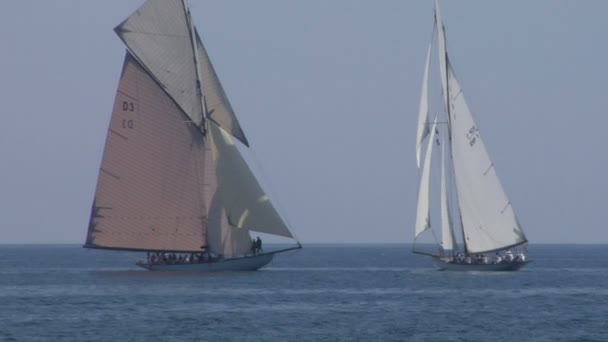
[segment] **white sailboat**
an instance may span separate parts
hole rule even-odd
[[[527,240],[509,199],[504,191],[464,96],[463,91],[455,75],[447,52],[445,30],[437,0],[435,0],[435,25],[433,37],[427,51],[422,87],[416,139],[416,160],[420,168],[420,157],[424,140],[428,138],[426,151],[422,165],[415,231],[415,241],[426,231],[431,229],[431,181],[431,165],[434,144],[441,145],[440,199],[441,241],[438,253],[423,252],[414,248],[414,252],[432,256],[439,268],[449,270],[508,271],[517,270],[529,262],[521,248],[526,246]],[[431,125],[429,119],[428,81],[432,47],[436,36],[437,42],[444,107],[444,112]],[[460,247],[455,237],[458,230],[463,234]]]
[[[148,258],[137,265],[150,270],[219,271],[224,270],[256,270],[268,264],[276,253],[302,248],[273,205],[242,156],[237,145],[250,146],[225,93],[192,20],[185,0],[147,0],[139,9],[114,29],[126,46],[127,50],[109,127],[85,244],[86,248],[147,252]],[[292,247],[266,252],[252,240],[250,231],[282,237],[294,243]]]

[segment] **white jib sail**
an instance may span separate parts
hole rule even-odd
[[[427,53],[425,66],[421,90],[421,95],[419,107],[418,124],[417,130],[416,147],[416,155],[417,167],[420,168],[420,158],[422,143],[425,137],[429,134],[428,109],[428,77],[430,64],[430,60],[432,48],[432,41],[431,41],[428,48]]]
[[[441,209],[442,231],[442,247],[444,251],[449,251],[454,250],[454,237],[452,223],[449,210],[448,194],[448,190],[446,178],[445,161],[445,138],[442,143],[441,164]]]
[[[430,189],[430,173],[431,161],[437,121],[437,117],[435,117],[428,142],[422,172],[418,197],[415,231],[415,238],[419,236],[424,231],[431,227],[430,216],[430,210],[429,203],[430,199],[429,195]]]
[[[447,67],[447,48],[446,43],[445,30],[442,19],[438,1],[435,0],[435,17],[437,30],[438,44],[438,53],[440,70],[442,85],[442,91],[444,99],[444,103],[447,109],[448,103],[448,96],[447,73],[446,69]]]
[[[453,160],[456,185],[467,249],[471,253],[480,253],[503,249],[526,242],[526,238],[516,216],[509,199],[504,191],[472,115],[466,102],[460,85],[448,64],[448,80],[450,88],[452,143]]]
[[[217,170],[216,171],[219,183],[219,189],[222,201],[231,226],[238,228],[292,238],[293,235],[272,204],[269,198],[263,190],[245,161],[241,155],[230,134],[211,121],[209,127],[212,137]]]

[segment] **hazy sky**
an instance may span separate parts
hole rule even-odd
[[[417,109],[425,54],[433,26],[432,1],[310,0],[205,1],[190,0],[193,17],[264,173],[264,182],[280,200],[281,206],[301,242],[412,242],[418,180],[414,151]],[[451,58],[495,166],[530,242],[608,243],[606,125],[608,37],[608,1],[572,0],[497,1],[442,1]],[[112,28],[133,12],[144,0],[85,1],[81,0],[2,1],[0,13],[0,243],[83,243],[113,101],[124,55],[124,47]]]

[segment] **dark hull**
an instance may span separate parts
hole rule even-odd
[[[433,257],[434,262],[438,266],[440,270],[453,271],[464,271],[487,272],[497,272],[512,271],[516,271],[520,269],[532,261],[523,261],[506,262],[495,264],[475,264],[453,263],[448,262],[445,260],[438,257]]]
[[[155,271],[175,271],[198,272],[209,272],[232,271],[255,271],[265,266],[272,260],[274,253],[269,253],[252,256],[248,256],[237,258],[224,259],[220,260],[200,263],[170,264],[151,264],[142,262],[138,262],[137,265],[148,270]]]

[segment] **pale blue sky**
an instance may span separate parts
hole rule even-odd
[[[412,240],[418,180],[414,151],[417,109],[425,54],[432,27],[432,1],[389,0],[221,1],[190,0],[193,16],[226,90],[274,193],[302,242],[408,242]],[[608,2],[600,0],[470,1],[442,1],[451,57],[494,163],[530,242],[608,243],[607,177],[608,155],[605,151],[607,67]],[[0,243],[83,243],[111,109],[125,49],[112,29],[144,1],[140,0],[83,1],[79,0],[2,1],[0,13],[0,114]]]

